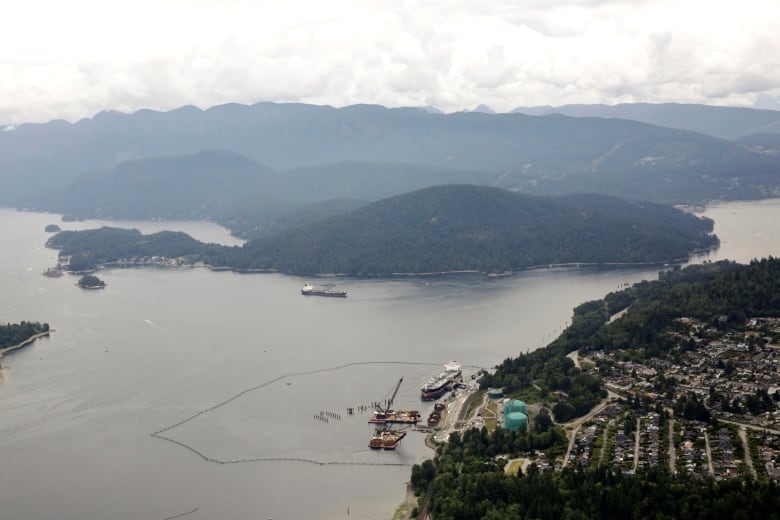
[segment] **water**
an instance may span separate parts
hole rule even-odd
[[[656,277],[656,269],[596,270],[540,270],[495,280],[474,276],[389,280],[338,280],[338,286],[350,292],[347,299],[305,298],[298,293],[306,279],[281,275],[248,275],[200,270],[126,269],[100,273],[109,286],[105,291],[81,291],[74,286],[75,277],[45,278],[39,273],[56,262],[56,252],[43,247],[45,225],[58,220],[51,215],[0,210],[0,288],[0,321],[38,320],[50,322],[55,334],[4,358],[0,391],[0,450],[5,466],[0,478],[4,518],[161,519],[198,509],[184,518],[348,518],[383,518],[388,518],[403,499],[411,465],[431,455],[420,434],[410,432],[396,452],[372,452],[366,447],[371,434],[366,415],[347,416],[345,408],[386,398],[401,376],[405,377],[395,405],[427,411],[431,404],[418,401],[418,387],[450,358],[473,367],[486,367],[549,342],[563,329],[575,305],[601,296],[625,283]],[[743,261],[780,252],[780,200],[715,205],[707,210],[724,244],[721,250],[693,261],[727,258]],[[293,458],[318,462],[270,461],[228,464],[209,463],[187,449],[149,435],[251,388],[272,382],[163,434],[218,460]],[[131,223],[146,233],[172,226],[207,241],[232,243],[227,232],[209,223]],[[314,418],[321,410],[342,414],[325,422]],[[93,223],[65,223],[63,229],[86,228]]]

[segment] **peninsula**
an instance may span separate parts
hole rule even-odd
[[[203,244],[182,233],[164,232],[145,236],[136,230],[105,229],[61,232],[49,239],[47,246],[60,249],[60,258],[65,257],[71,271],[84,270],[107,264],[131,265],[151,259],[176,265],[202,263],[216,268],[246,271],[275,271],[300,275],[339,274],[362,277],[461,272],[504,273],[542,265],[569,264],[575,265],[660,264],[686,260],[691,253],[717,246],[718,238],[711,234],[712,222],[664,205],[597,195],[574,195],[558,197],[529,196],[501,189],[470,185],[450,185],[429,188],[385,199],[342,215],[325,218],[247,242],[242,248]]]
[[[48,336],[50,332],[49,323],[44,323],[21,321],[23,322],[12,324],[0,324],[0,359],[5,354],[19,349],[30,344],[40,337]]]

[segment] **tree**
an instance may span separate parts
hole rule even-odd
[[[547,409],[543,407],[536,416],[534,420],[535,431],[539,433],[543,433],[548,431],[553,424],[552,420]]]

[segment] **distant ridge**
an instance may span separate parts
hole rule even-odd
[[[711,106],[695,104],[661,103],[657,104],[643,103],[608,105],[599,104],[589,105],[580,104],[566,105],[557,107],[547,106],[515,108],[512,112],[533,115],[542,115],[559,114],[572,117],[591,117],[627,119],[660,126],[697,132],[724,139],[734,140],[756,133],[780,134],[780,111],[748,108]]]
[[[485,104],[480,104],[472,110],[469,112],[479,113],[492,114],[496,114],[496,112]]]
[[[236,203],[248,194],[259,192],[272,183],[273,171],[236,153],[219,150],[209,150],[185,156],[172,156],[124,161],[111,171],[95,172],[78,178],[67,190],[57,209],[64,213],[81,217],[124,219],[188,219],[211,218],[220,211]]]
[[[73,124],[62,121],[25,125],[0,133],[0,204],[32,209],[52,210],[62,206],[64,195],[81,175],[109,172],[130,161],[189,156],[211,150],[231,152],[280,173],[305,168],[326,172],[308,192],[325,191],[334,169],[327,165],[374,164],[408,165],[385,183],[409,191],[423,187],[410,173],[434,169],[446,172],[436,183],[476,182],[534,194],[591,192],[672,203],[697,203],[713,199],[746,199],[774,196],[780,192],[780,155],[738,142],[724,140],[698,133],[623,119],[551,115],[499,114],[471,112],[448,114],[429,113],[418,108],[389,109],[378,105],[357,105],[340,108],[300,104],[259,103],[254,105],[227,104],[203,110],[189,106],[167,112],[144,110],[131,114],[105,112]],[[663,105],[651,108],[657,111],[700,110],[694,106]],[[459,171],[482,176],[480,180],[461,178]],[[709,107],[701,107],[705,114],[727,114]],[[356,198],[352,193],[332,193],[334,198]],[[753,111],[761,116],[780,114],[773,111]],[[102,208],[111,213],[110,200]],[[280,197],[280,193],[267,193],[266,197]],[[410,182],[401,188],[403,176]]]

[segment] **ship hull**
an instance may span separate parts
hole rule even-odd
[[[309,290],[301,290],[301,294],[305,296],[311,296],[334,297],[338,297],[345,298],[347,295],[347,293],[343,291],[331,291]]]
[[[433,378],[426,384],[421,387],[421,399],[425,401],[437,399],[446,393],[452,385],[461,380],[462,377],[461,366],[454,361],[444,365],[445,371]]]
[[[429,389],[421,389],[421,399],[425,401],[434,400],[438,399],[446,393],[449,387],[446,384],[439,388]]]

